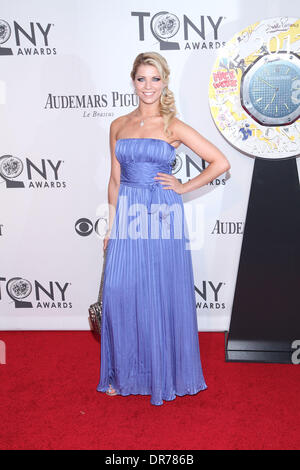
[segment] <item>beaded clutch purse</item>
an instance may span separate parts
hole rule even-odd
[[[91,304],[88,310],[89,311],[89,315],[90,325],[92,330],[96,336],[100,336],[101,334],[102,311],[102,297],[103,283],[105,267],[106,257],[106,251],[108,250],[104,250],[103,261],[103,266],[99,293],[97,302],[93,304]]]

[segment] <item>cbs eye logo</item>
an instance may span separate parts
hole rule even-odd
[[[94,225],[90,219],[86,218],[81,218],[76,221],[75,226],[75,230],[78,235],[85,237],[90,235],[95,231],[98,236],[102,238],[104,238],[108,226],[108,222],[106,217],[99,217],[95,223]]]

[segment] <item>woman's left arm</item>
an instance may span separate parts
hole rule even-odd
[[[175,118],[172,126],[172,130],[176,138],[198,155],[202,160],[202,158],[210,164],[199,175],[184,183],[180,183],[173,175],[170,175],[172,179],[162,177],[156,178],[164,180],[171,186],[163,188],[165,189],[174,189],[177,193],[182,194],[195,190],[209,183],[220,175],[228,171],[231,167],[229,162],[223,153],[218,148],[190,126],[176,118]],[[163,173],[157,173],[159,174],[163,175]]]

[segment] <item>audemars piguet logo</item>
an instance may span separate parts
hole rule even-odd
[[[244,226],[244,222],[238,221],[226,221],[216,220],[215,224],[211,232],[211,234],[216,235],[242,235],[243,233]]]
[[[15,55],[30,56],[39,55],[53,55],[57,54],[57,50],[52,44],[52,31],[54,26],[52,23],[36,22],[32,21],[25,24],[21,24],[16,21],[11,21],[9,22],[3,19],[0,19],[0,56]]]
[[[151,40],[151,35],[149,38],[149,33],[158,41],[160,50],[177,50],[181,49],[190,50],[201,50],[218,49],[225,46],[226,42],[220,38],[219,31],[221,25],[225,18],[224,16],[216,17],[200,15],[195,19],[191,19],[188,15],[184,14],[180,18],[175,13],[167,11],[161,11],[151,16],[150,12],[142,12],[137,11],[131,12],[131,16],[137,18],[136,26],[138,31],[138,38],[140,41]]]
[[[116,90],[112,90],[107,92],[84,94],[70,94],[62,95],[49,93],[45,100],[44,109],[51,111],[58,110],[64,112],[68,112],[68,110],[78,110],[81,117],[87,118],[114,117],[114,111],[119,108],[123,108],[134,107],[138,105],[138,98],[136,94],[131,92],[124,92]]]

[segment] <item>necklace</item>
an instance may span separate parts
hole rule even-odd
[[[147,119],[154,117],[158,117],[161,115],[159,114],[155,114],[157,115],[148,116],[144,118],[140,121],[140,127],[144,126],[144,121]]]

